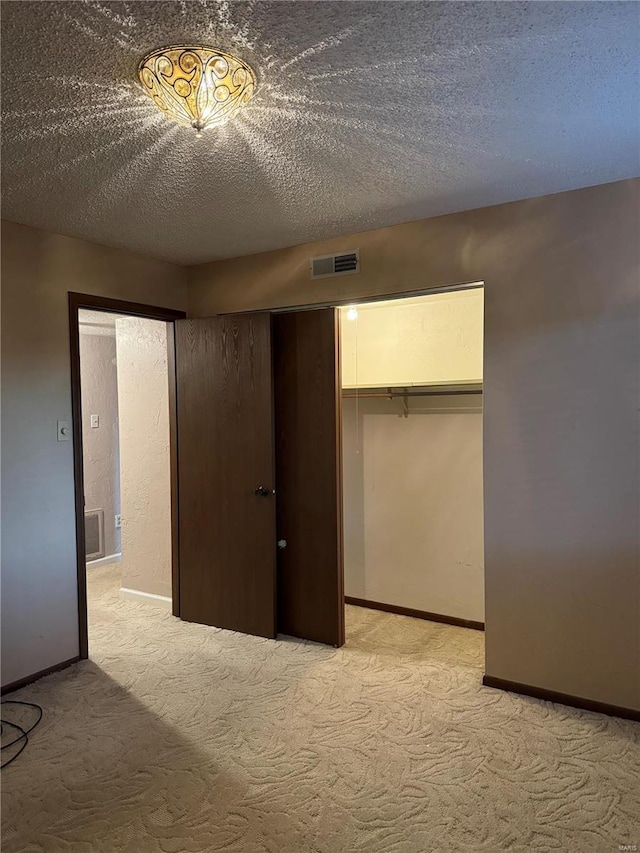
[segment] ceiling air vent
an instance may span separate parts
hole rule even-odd
[[[312,258],[310,262],[310,274],[312,279],[358,273],[359,271],[359,249],[351,252],[335,255],[331,255]]]

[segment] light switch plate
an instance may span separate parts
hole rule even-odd
[[[71,431],[70,422],[66,420],[58,420],[57,423],[57,442],[65,441],[69,441],[71,438]]]
[[[99,428],[100,423],[98,414],[92,414],[90,417],[90,424],[91,428]]]

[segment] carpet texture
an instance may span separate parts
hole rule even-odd
[[[112,567],[91,571],[90,615],[91,660],[37,682],[10,697],[41,703],[45,715],[24,753],[3,774],[3,853],[42,851],[199,853],[206,850],[240,853],[426,853],[430,851],[575,851],[579,853],[617,851],[620,844],[640,844],[640,725],[481,687],[484,636],[477,632],[351,607],[347,609],[348,643],[340,650],[287,639],[276,642],[181,622],[151,607],[119,599]]]

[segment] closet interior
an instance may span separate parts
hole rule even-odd
[[[481,629],[484,623],[484,574],[482,448],[483,341],[483,286],[479,284],[465,289],[341,308],[344,570],[346,603],[402,612]]]

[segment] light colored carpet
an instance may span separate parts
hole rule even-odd
[[[14,695],[43,705],[44,718],[23,755],[3,773],[3,853],[39,851],[106,851],[185,853],[216,850],[232,853],[425,853],[429,851],[577,851],[617,851],[619,844],[640,844],[640,725],[480,687],[484,638],[481,633],[348,607],[348,644],[341,650],[289,640],[275,642],[185,623],[144,605],[118,599],[111,567],[91,571],[91,661],[46,678]]]

